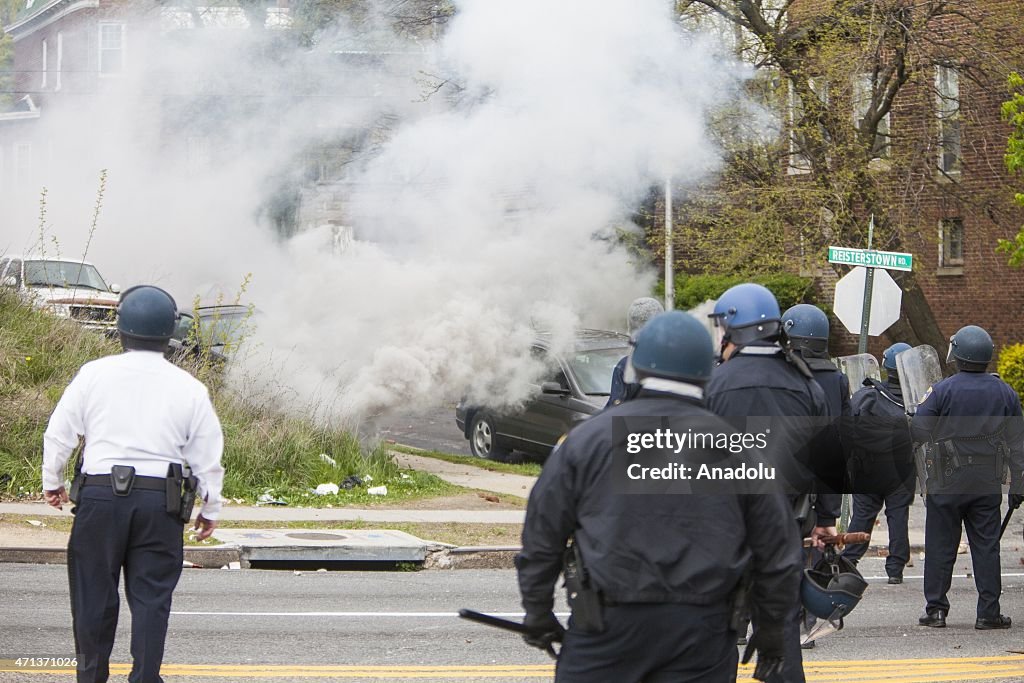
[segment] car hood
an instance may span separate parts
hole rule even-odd
[[[75,305],[90,305],[108,307],[116,307],[119,302],[119,295],[87,288],[69,288],[42,286],[29,286],[33,297],[46,304]]]
[[[595,408],[594,413],[604,408],[608,400],[608,396],[592,395],[587,395],[583,397],[584,401]]]

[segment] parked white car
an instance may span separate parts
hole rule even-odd
[[[116,313],[120,288],[116,284],[108,286],[94,265],[89,262],[4,254],[0,259],[0,286],[15,289],[22,298],[32,305],[60,316],[69,318],[89,328],[113,331],[116,325]]]

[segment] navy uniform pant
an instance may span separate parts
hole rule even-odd
[[[115,496],[109,486],[87,486],[82,488],[68,545],[68,566],[73,625],[78,662],[77,683],[102,683],[108,680],[110,656],[114,641],[120,603],[118,586],[122,567],[125,579],[125,593],[132,617],[131,652],[134,664],[128,679],[130,683],[162,683],[160,673],[172,596],[182,570],[183,550],[182,538],[183,524],[167,513],[165,492],[135,489],[126,496]]]
[[[950,589],[954,565],[961,537],[961,523],[965,527],[970,547],[975,582],[978,591],[977,618],[994,618],[1000,614],[999,598],[1001,591],[1000,559],[999,544],[1001,494],[928,494],[926,498],[926,556],[924,574],[924,590],[927,611],[942,610],[949,612],[947,594]]]
[[[571,619],[556,668],[556,683],[730,683],[736,680],[738,655],[736,645],[736,633],[730,626],[730,614],[727,605],[700,606],[676,604],[626,604],[604,607],[605,632],[598,634],[587,634],[573,628]]]
[[[914,493],[901,488],[884,496],[879,494],[853,494],[852,517],[848,532],[872,532],[876,519],[884,504],[889,537],[888,554],[885,564],[886,574],[891,577],[901,576],[910,556],[910,549],[908,528],[909,516],[909,507],[913,504]],[[868,548],[868,544],[854,544],[848,546],[842,554],[846,559],[856,562],[861,559]]]

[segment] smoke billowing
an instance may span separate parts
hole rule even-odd
[[[548,330],[565,346],[577,325],[622,329],[626,308],[635,297],[649,294],[656,275],[623,248],[616,232],[632,229],[628,218],[652,186],[693,181],[715,169],[716,154],[705,133],[705,113],[735,95],[740,72],[707,41],[679,30],[664,1],[607,0],[603,3],[465,0],[434,41],[395,35],[381,18],[369,42],[366,23],[319,36],[314,50],[288,47],[280,32],[214,26],[167,31],[188,19],[167,11],[144,32],[132,25],[135,62],[126,76],[87,95],[54,97],[38,126],[52,156],[28,184],[0,189],[0,250],[26,251],[39,242],[37,192],[44,184],[49,190],[46,248],[77,256],[84,247],[99,168],[110,169],[103,211],[87,257],[121,286],[147,281],[168,287],[185,306],[197,293],[207,302],[221,290],[230,300],[248,272],[253,282],[244,296],[262,311],[254,338],[234,375],[243,391],[269,389],[295,410],[346,421],[397,409],[425,407],[465,393],[495,405],[523,401],[540,369],[528,351],[535,327]],[[274,227],[308,219],[316,202],[340,204],[345,226],[313,226],[289,239]],[[324,186],[310,163],[327,143],[348,152],[343,168]]]

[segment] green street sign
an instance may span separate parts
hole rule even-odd
[[[912,271],[912,254],[908,253],[892,252],[829,246],[828,251],[828,262],[856,266],[893,270]]]

